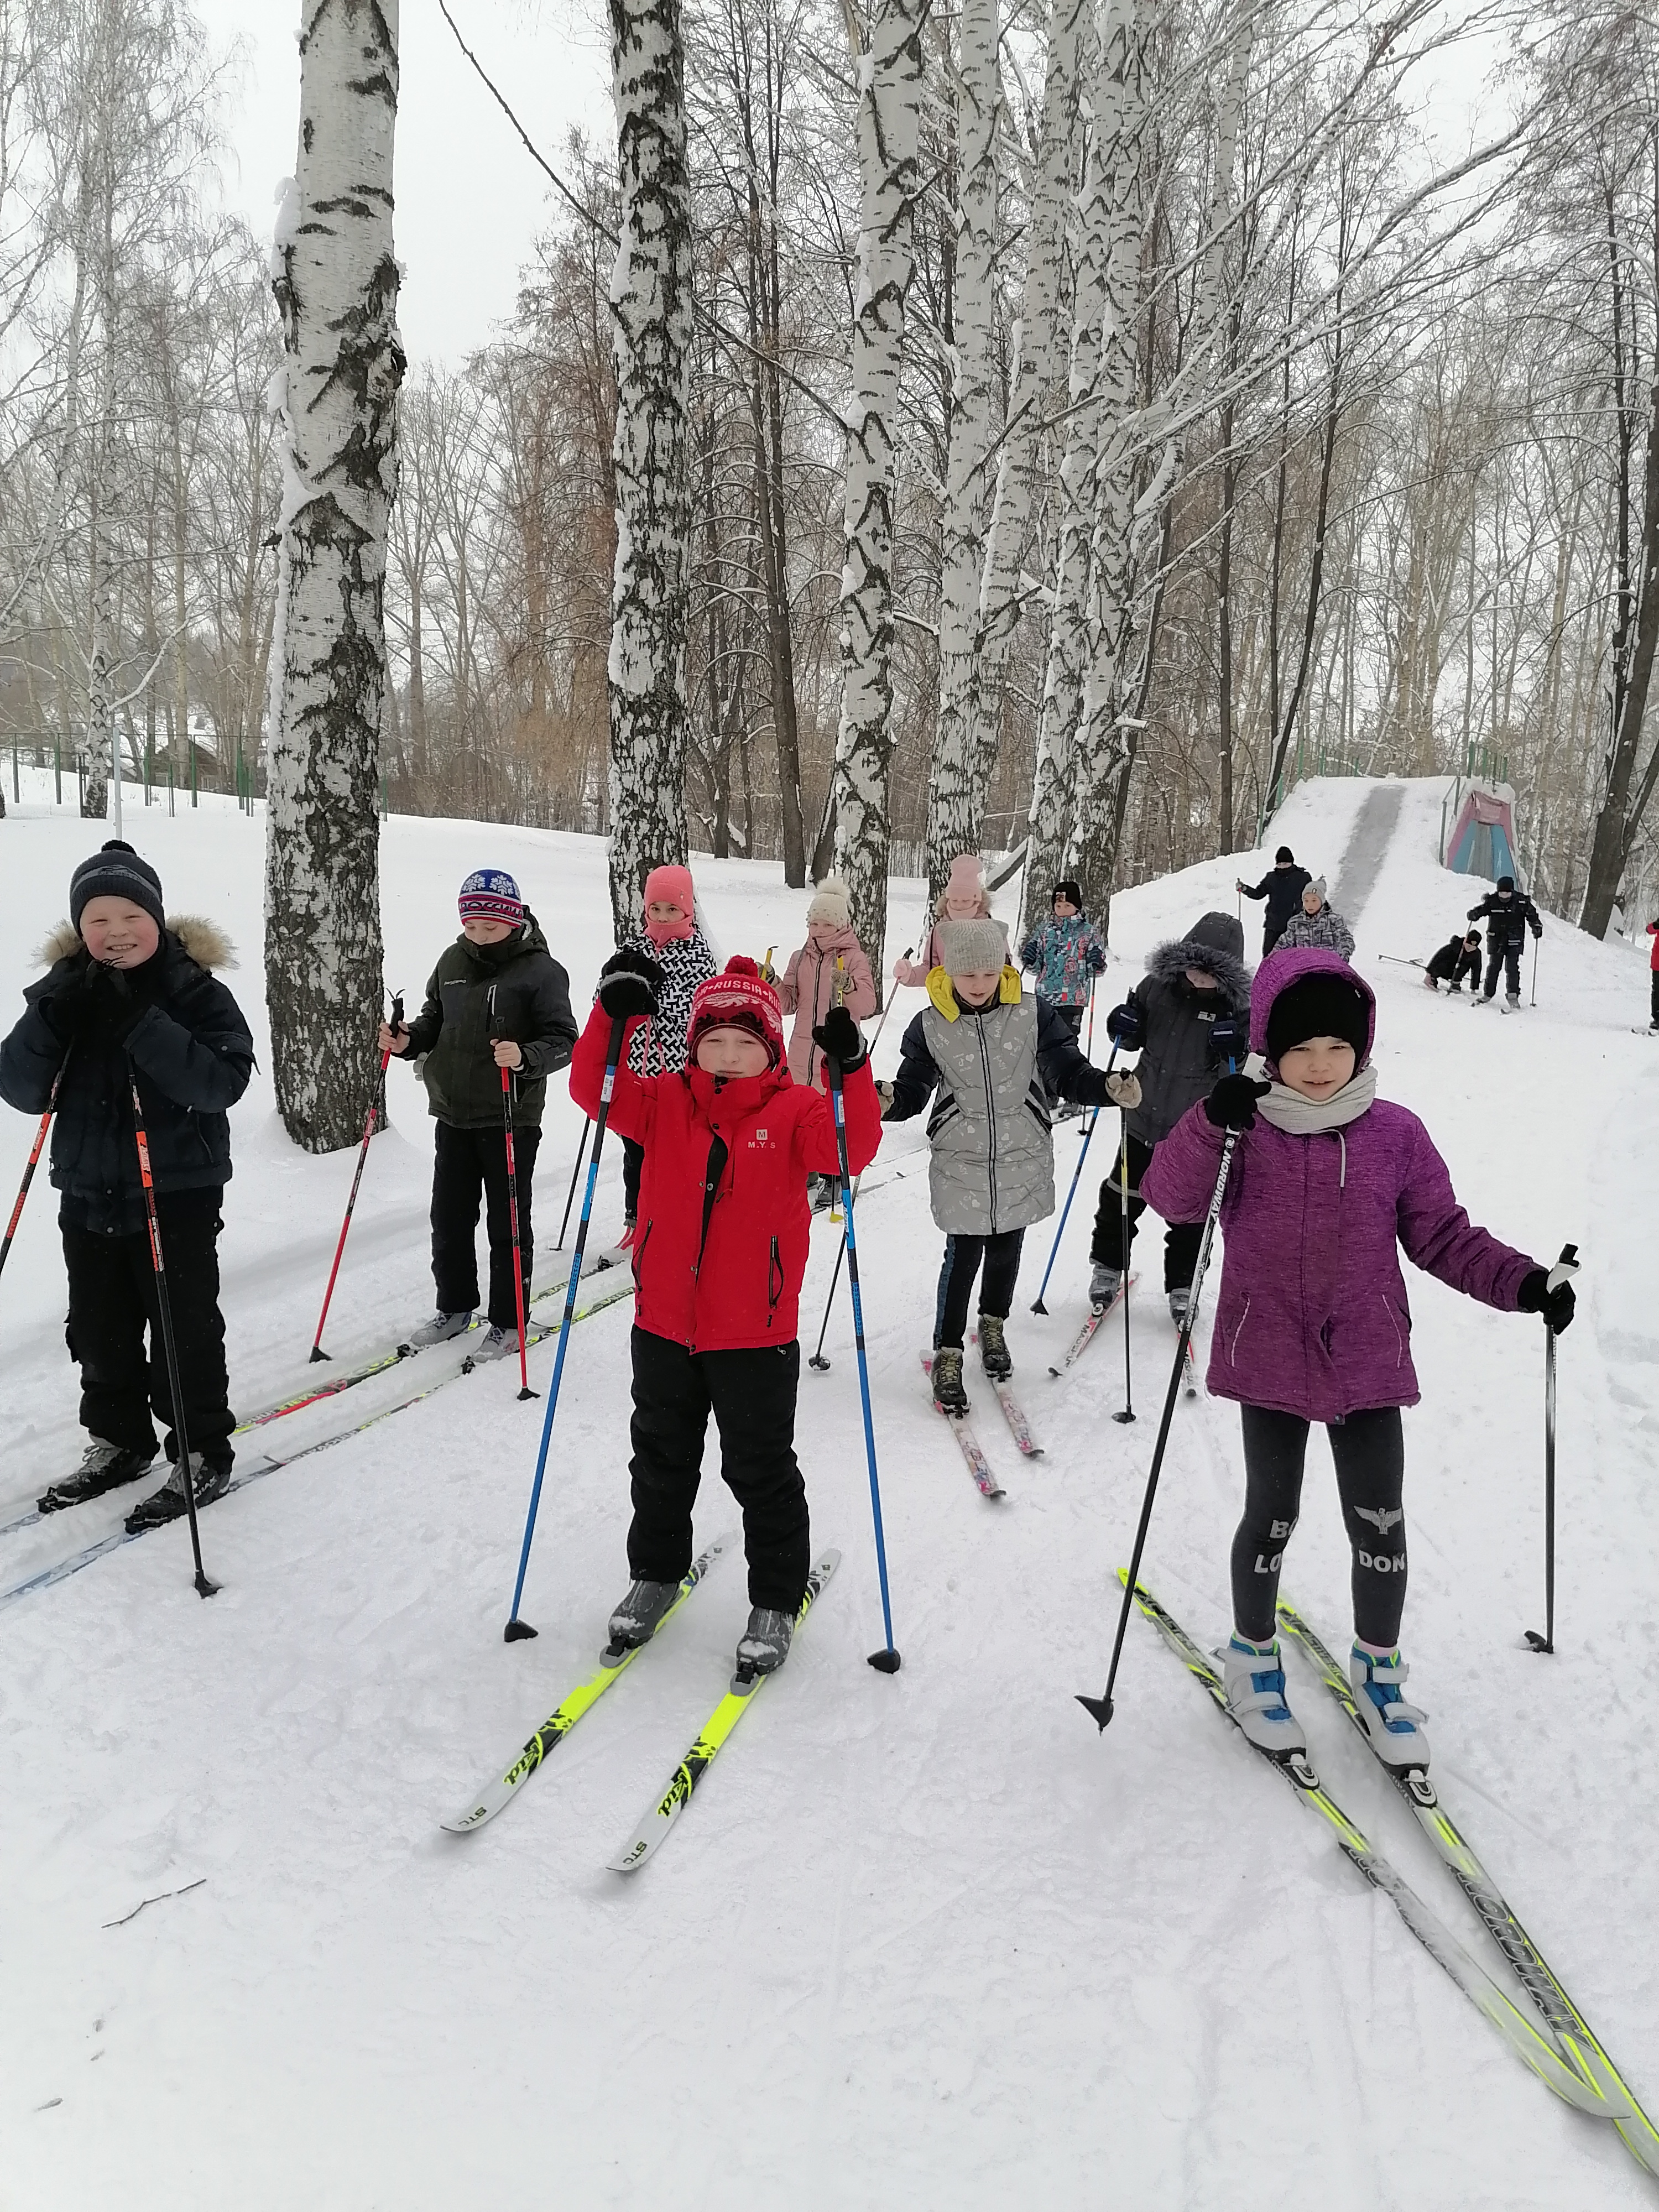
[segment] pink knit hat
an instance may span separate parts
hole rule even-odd
[[[659,947],[672,939],[690,938],[695,928],[695,891],[690,871],[682,865],[670,864],[653,868],[647,876],[642,894],[646,931]],[[678,924],[653,921],[647,910],[653,902],[673,903],[682,909],[682,919]]]
[[[777,1067],[784,1057],[785,1043],[781,1005],[775,988],[761,977],[757,965],[750,957],[733,955],[722,973],[701,982],[694,993],[687,1033],[687,1057],[694,1062],[700,1036],[714,1028],[731,1027],[747,1030],[765,1045],[771,1065]]]
[[[981,861],[977,854],[962,854],[952,860],[947,880],[941,896],[940,910],[944,910],[945,902],[952,901],[971,904],[981,914],[988,914],[989,908],[984,884]]]

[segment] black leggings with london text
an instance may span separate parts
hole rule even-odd
[[[1399,1408],[1359,1410],[1328,1426],[1343,1517],[1352,1554],[1352,1580],[1355,1635],[1365,1644],[1392,1648],[1397,1641],[1407,1585],[1407,1550],[1402,1504],[1403,1434]],[[1282,1555],[1297,1522],[1310,1423],[1301,1417],[1245,1404],[1241,1408],[1247,1487],[1244,1511],[1231,1547],[1231,1577],[1235,1624],[1240,1634],[1265,1644],[1273,1638]]]

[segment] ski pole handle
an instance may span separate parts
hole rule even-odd
[[[1559,1260],[1549,1272],[1547,1280],[1548,1289],[1553,1291],[1571,1278],[1579,1269],[1577,1244],[1566,1243],[1562,1249]]]

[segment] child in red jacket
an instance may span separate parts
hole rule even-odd
[[[793,1442],[799,1376],[798,1301],[811,1238],[806,1176],[839,1173],[832,1100],[790,1077],[779,999],[751,960],[738,957],[696,989],[688,1029],[688,1066],[679,1072],[639,1077],[627,1066],[626,1043],[615,1078],[610,1124],[643,1149],[635,1274],[629,1590],[609,1621],[613,1644],[647,1642],[668,1609],[692,1558],[692,1516],[710,1410],[720,1430],[723,1476],[743,1509],[751,1613],[736,1654],[740,1672],[770,1673],[785,1661],[810,1571],[810,1517]],[[591,1115],[599,1107],[613,1018],[634,1023],[653,1013],[663,971],[649,956],[629,947],[605,963],[596,1006],[571,1062],[570,1096]],[[834,1009],[813,1031],[815,1043],[842,1064],[849,1172],[860,1173],[878,1149],[881,1115],[859,1029],[845,1009]]]

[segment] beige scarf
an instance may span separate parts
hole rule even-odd
[[[1315,1101],[1275,1080],[1267,1097],[1257,1100],[1257,1110],[1269,1124],[1291,1134],[1307,1135],[1339,1130],[1366,1112],[1375,1100],[1377,1083],[1376,1066],[1369,1065],[1358,1071],[1340,1090],[1325,1101]]]

